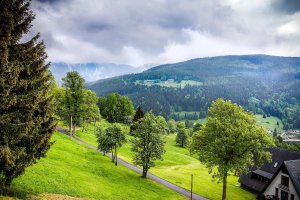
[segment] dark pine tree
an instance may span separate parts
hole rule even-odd
[[[136,131],[136,124],[140,119],[144,117],[144,113],[141,107],[139,105],[136,111],[133,119],[133,123],[130,127],[130,134],[132,135],[134,131],[135,129]]]
[[[20,40],[24,34],[28,33],[34,16],[30,9],[30,0],[0,0],[0,103],[0,187],[5,188],[9,187],[13,179],[23,173],[26,167],[30,166],[39,158],[44,156],[51,145],[50,138],[55,128],[55,122],[53,116],[54,109],[53,100],[50,93],[53,78],[49,70],[49,64],[45,64],[45,60],[47,56],[45,52],[45,47],[43,43],[38,41],[39,36],[38,34],[27,42],[23,43]]]

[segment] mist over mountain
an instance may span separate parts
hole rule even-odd
[[[135,106],[141,106],[147,111],[152,110],[155,114],[170,118],[174,118],[178,117],[174,113],[183,111],[192,112],[197,112],[197,118],[206,116],[207,109],[213,101],[220,97],[231,100],[241,105],[247,110],[251,111],[258,114],[265,114],[280,117],[287,128],[300,128],[300,57],[285,57],[262,55],[241,55],[239,56],[225,56],[201,58],[190,60],[183,62],[163,65],[151,68],[141,73],[116,77],[98,81],[88,85],[88,89],[94,90],[99,95],[106,95],[112,92],[117,92],[123,95],[127,95],[132,99]]]
[[[59,63],[54,63],[56,62],[52,63],[50,69],[55,78],[56,81],[60,84],[62,83],[61,79],[66,76],[66,73],[71,71],[75,71],[79,72],[81,76],[85,78],[86,82],[92,82],[97,80],[102,79],[113,77],[121,75],[128,74],[138,73],[142,71],[142,69],[127,65],[108,63],[86,63],[70,64],[61,62]]]

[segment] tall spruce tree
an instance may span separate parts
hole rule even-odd
[[[50,138],[55,128],[55,124],[53,116],[54,108],[53,100],[50,94],[53,79],[49,69],[49,64],[45,64],[45,60],[47,56],[45,52],[45,45],[38,41],[39,36],[38,34],[27,42],[23,43],[20,40],[24,34],[28,33],[35,15],[30,10],[30,0],[1,0],[0,3],[0,187],[9,187],[13,179],[23,173],[26,167],[34,163],[39,158],[44,156],[51,145]]]

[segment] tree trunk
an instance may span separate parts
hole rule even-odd
[[[83,120],[82,129],[82,133],[86,132],[85,131],[86,126],[85,121],[86,120]]]
[[[114,162],[114,160],[115,156],[114,158],[114,152],[112,147],[111,150],[112,162]]]
[[[117,167],[118,162],[117,164],[117,145],[115,145],[115,164]]]
[[[69,131],[71,137],[72,135],[72,126],[73,128],[72,119],[72,115],[70,118]]]
[[[226,172],[223,177],[223,191],[222,200],[226,200],[227,186],[227,172]]]
[[[76,133],[76,124],[73,124],[73,133],[72,133],[75,137]]]
[[[147,170],[148,171],[146,167],[143,167],[143,172],[142,177],[145,178],[146,178],[147,174]]]

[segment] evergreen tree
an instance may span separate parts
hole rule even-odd
[[[44,156],[51,145],[50,138],[55,128],[55,122],[53,116],[54,108],[53,99],[50,92],[52,88],[53,78],[49,70],[49,64],[45,64],[45,60],[47,56],[45,52],[45,45],[39,41],[39,34],[28,41],[24,43],[20,42],[21,37],[28,32],[31,26],[34,16],[30,9],[30,0],[0,0],[0,103],[0,187],[9,187],[13,179],[23,173],[27,167],[36,162],[36,160]]]
[[[65,114],[63,117],[64,121],[68,123],[69,125],[69,130],[71,135],[76,133],[75,132],[76,125],[80,125],[84,114],[84,78],[82,78],[78,72],[74,71],[66,73],[68,74],[63,79],[63,86],[65,89],[65,99],[64,97],[65,103],[64,101],[65,107]]]
[[[133,118],[133,122],[132,120],[133,123],[130,127],[130,134],[132,135],[134,130],[136,130],[136,124],[140,119],[144,117],[144,113],[141,107],[139,106],[137,109]]]

